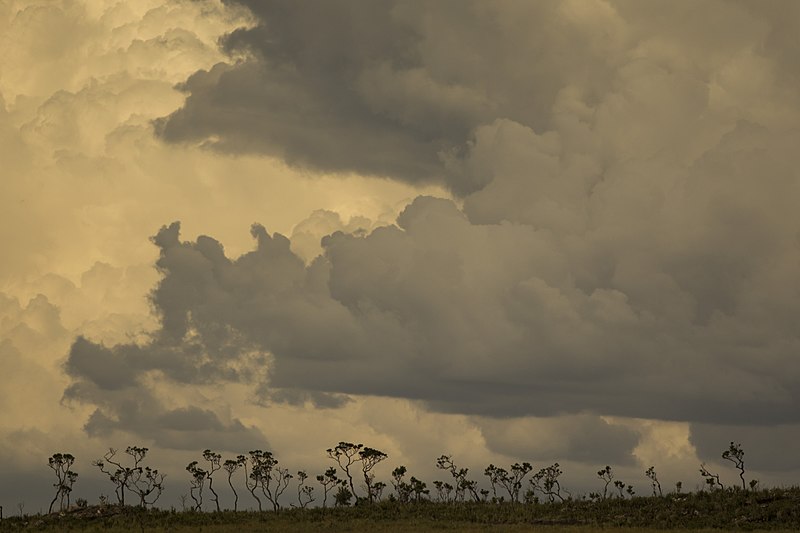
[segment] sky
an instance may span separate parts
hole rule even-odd
[[[323,451],[341,441],[363,442],[390,455],[375,471],[385,482],[398,464],[433,485],[436,456],[450,454],[479,480],[486,465],[530,461],[536,469],[560,462],[565,486],[579,493],[602,487],[595,472],[607,464],[642,495],[651,490],[643,471],[654,464],[664,487],[699,488],[701,462],[731,485],[739,476],[720,456],[732,440],[744,448],[748,475],[766,485],[794,485],[800,477],[795,444],[800,436],[800,110],[800,3],[789,1],[566,0],[562,2],[342,0],[323,3],[244,0],[0,0],[0,364],[0,505],[20,513],[45,509],[53,493],[47,459],[53,452],[72,452],[80,476],[73,494],[93,502],[114,490],[91,463],[111,447],[147,446],[149,464],[168,474],[162,503],[175,505],[190,483],[184,467],[208,447],[228,458],[255,448],[272,450],[286,468],[320,473],[330,464]]]

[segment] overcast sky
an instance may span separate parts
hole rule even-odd
[[[154,465],[168,472],[166,504],[189,491],[184,466],[208,446],[228,457],[256,448],[271,449],[289,469],[324,470],[324,450],[342,440],[362,442],[390,454],[379,478],[401,463],[431,484],[437,455],[450,454],[480,477],[485,465],[531,460],[537,469],[558,460],[565,468],[566,486],[593,491],[597,469],[609,463],[643,495],[650,490],[643,470],[654,464],[665,484],[701,485],[697,467],[705,461],[730,484],[737,476],[719,457],[731,440],[743,443],[749,472],[769,485],[800,481],[800,240],[800,3],[793,1],[388,1],[279,2],[255,0],[0,0],[0,369],[0,506],[37,512],[52,496],[46,457],[61,450],[78,456],[76,494],[92,501],[113,491],[90,464],[109,447],[148,446]]]

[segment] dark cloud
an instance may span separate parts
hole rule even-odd
[[[93,380],[94,375],[81,375],[74,369],[71,374],[77,379],[64,393],[64,400],[70,402],[74,401],[98,406],[83,426],[89,436],[108,439],[118,432],[126,432],[162,448],[185,450],[195,450],[204,446],[222,450],[239,451],[267,446],[267,440],[258,428],[245,426],[237,417],[224,422],[214,411],[193,406],[170,409],[156,397],[150,387],[138,380],[141,376],[132,371],[132,378],[137,379],[136,387],[118,390],[101,389]],[[71,357],[90,343],[83,346],[73,347]]]
[[[451,201],[420,197],[398,217],[398,226],[381,227],[362,237],[337,232],[322,241],[326,253],[307,266],[291,251],[287,238],[254,225],[256,249],[234,260],[225,257],[220,243],[206,236],[194,242],[180,242],[177,223],[162,229],[153,241],[162,249],[158,265],[164,277],[151,296],[163,323],[150,345],[122,345],[112,348],[110,361],[129,353],[134,374],[159,369],[169,378],[185,383],[253,380],[254,373],[234,370],[256,366],[269,357],[269,385],[261,390],[262,400],[331,405],[328,394],[372,394],[425,400],[434,410],[495,416],[549,415],[588,412],[607,415],[723,423],[763,422],[786,423],[797,421],[797,329],[767,317],[752,322],[744,287],[727,301],[715,301],[708,292],[674,282],[659,290],[636,292],[636,271],[599,280],[584,288],[577,285],[571,257],[576,253],[550,233],[522,224],[474,225]],[[678,315],[665,303],[682,295],[696,306],[708,305],[713,313]],[[77,352],[67,361],[75,376],[99,386],[112,379],[83,370]],[[72,349],[99,354],[99,349],[79,340]],[[769,289],[749,283],[747,291]],[[796,305],[791,298],[778,305]]]
[[[553,418],[493,419],[481,419],[477,422],[481,428],[489,450],[509,456],[525,458],[532,461],[558,460],[564,458],[590,464],[601,464],[630,465],[634,464],[633,448],[639,443],[639,436],[635,431],[623,426],[610,424],[598,416],[574,415]]]
[[[795,33],[794,18],[783,14],[798,9],[790,3],[694,3],[676,8],[666,1],[647,7],[631,1],[539,3],[460,1],[435,2],[343,0],[318,4],[233,0],[227,4],[251,10],[255,23],[223,37],[221,43],[232,60],[194,74],[181,87],[188,94],[184,107],[157,122],[158,135],[170,142],[200,142],[224,151],[265,153],[281,157],[290,163],[326,171],[350,171],[387,176],[412,182],[442,179],[456,194],[465,195],[485,187],[495,179],[498,169],[484,166],[464,173],[458,164],[467,150],[478,142],[475,131],[498,120],[509,120],[539,134],[558,129],[589,129],[581,137],[590,144],[570,151],[572,162],[589,147],[597,153],[594,164],[571,169],[592,180],[616,162],[668,153],[677,160],[703,150],[702,144],[739,119],[785,126],[796,123],[797,113],[784,113],[799,103],[793,87],[799,72],[789,43]],[[719,22],[713,31],[708,30],[708,20]]]
[[[100,401],[152,372],[179,383],[252,382],[256,401],[335,406],[343,394],[368,394],[418,399],[437,411],[500,416],[609,415],[686,421],[716,425],[797,424],[800,395],[800,284],[799,164],[800,122],[794,56],[785,45],[796,32],[796,18],[778,16],[781,4],[704,3],[578,2],[331,2],[316,4],[230,0],[253,11],[254,24],[225,36],[220,43],[232,59],[188,78],[185,106],[156,124],[160,137],[173,142],[200,142],[223,151],[266,153],[312,169],[377,174],[412,182],[442,180],[460,202],[422,197],[407,206],[394,226],[336,231],[322,239],[323,254],[306,265],[283,236],[254,225],[255,250],[235,259],[226,256],[222,244],[209,236],[182,243],[177,223],[162,229],[153,241],[162,250],[157,265],[164,277],[151,296],[162,326],[149,343],[105,347],[78,342],[66,366],[79,383],[96,388],[84,401]],[[334,231],[342,222],[318,215]]]
[[[156,123],[159,135],[167,141],[199,141],[224,151],[265,153],[281,157],[290,163],[328,171],[349,171],[393,177],[412,182],[446,179],[452,189],[462,194],[483,186],[490,177],[447,174],[442,161],[461,150],[475,127],[499,117],[510,117],[539,131],[548,126],[551,108],[561,87],[575,77],[593,89],[609,85],[609,46],[599,38],[601,29],[582,36],[584,28],[564,15],[555,5],[506,2],[375,2],[352,0],[311,4],[237,0],[228,3],[248,7],[255,16],[256,26],[237,30],[221,39],[223,48],[240,61],[219,64],[207,71],[198,71],[181,86],[188,96],[184,107]]]
[[[125,354],[126,350],[113,351],[101,345],[92,343],[80,336],[72,345],[66,366],[67,374],[84,376],[102,389],[115,390],[133,386],[136,382],[134,369],[127,364]]]
[[[74,382],[64,391],[63,400],[67,402],[77,402],[97,406],[83,427],[90,436],[107,438],[117,431],[128,432],[166,448],[195,450],[199,444],[227,450],[263,447],[267,443],[264,436],[257,428],[245,426],[238,418],[223,422],[215,412],[195,406],[169,408],[155,394],[147,378],[162,375],[174,382],[198,384],[215,383],[219,380],[247,380],[253,364],[264,364],[260,356],[250,359],[241,353],[242,346],[237,347],[235,356],[215,345],[212,361],[207,350],[199,351],[197,341],[193,342],[185,335],[182,343],[169,346],[161,339],[154,339],[149,345],[121,344],[110,347],[79,337],[72,344],[64,368]],[[231,366],[231,358],[236,360],[236,369]],[[222,404],[216,407],[228,408]]]
[[[334,394],[316,391],[311,391],[295,388],[276,388],[272,387],[267,383],[263,383],[257,390],[257,402],[262,405],[277,404],[282,404],[302,407],[308,404],[317,409],[330,409],[342,407],[351,401],[348,396],[340,394]]]
[[[431,178],[438,168],[437,151],[442,148],[441,130],[449,125],[432,128],[406,128],[403,124],[370,108],[356,86],[359,78],[368,67],[388,61],[391,65],[415,62],[408,54],[414,33],[392,21],[392,3],[357,2],[327,3],[313,6],[275,2],[241,2],[253,11],[259,22],[254,28],[237,30],[223,39],[223,47],[231,54],[246,54],[248,58],[236,64],[219,64],[210,70],[196,72],[182,87],[190,95],[184,107],[157,124],[160,135],[168,141],[206,140],[213,137],[214,148],[234,152],[262,152],[279,156],[293,164],[334,171],[354,171],[400,177],[412,181]],[[468,134],[464,124],[448,126],[458,131],[462,140]]]
[[[797,453],[797,443],[800,438],[800,423],[774,425],[759,424],[743,425],[691,424],[690,440],[697,450],[698,457],[703,461],[719,463],[733,468],[734,465],[721,459],[722,452],[728,450],[730,442],[740,445],[744,451],[745,468],[752,473],[748,475],[748,480],[753,472],[764,472],[777,474],[800,470],[800,458]]]

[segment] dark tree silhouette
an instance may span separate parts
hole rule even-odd
[[[339,485],[339,483],[344,481],[338,479],[337,475],[337,471],[335,467],[329,467],[324,473],[316,476],[316,480],[323,486],[323,508],[326,508],[327,498],[330,491],[334,487]]]
[[[711,490],[714,490],[715,488],[724,489],[724,485],[720,482],[719,475],[712,473],[706,468],[705,463],[701,463],[699,471],[705,482]]]
[[[645,473],[648,478],[651,482],[653,491],[653,496],[663,496],[662,488],[656,474],[654,466],[650,466]]]
[[[471,496],[475,502],[481,501],[477,491],[477,482],[474,480],[469,480],[467,476],[469,468],[457,468],[453,461],[451,456],[447,455],[442,455],[437,460],[436,467],[442,470],[449,471],[453,477],[456,483],[455,488],[455,499],[459,501],[464,501],[467,491]]]
[[[279,499],[288,486],[289,480],[293,477],[288,470],[278,466],[278,461],[270,451],[255,450],[250,452],[251,470],[250,477],[254,485],[251,491],[254,495],[255,487],[259,487],[262,493],[273,506],[274,511],[280,510],[280,506]]]
[[[55,496],[51,502],[49,508],[48,513],[52,513],[53,507],[56,502],[60,500],[60,511],[69,507],[69,500],[73,485],[78,478],[78,474],[70,469],[75,460],[74,456],[68,453],[54,453],[48,460],[48,465],[54,472],[57,477],[57,481],[52,485],[57,488]]]
[[[228,473],[227,479],[234,496],[234,511],[238,511],[238,494],[232,482],[232,477],[235,472],[246,464],[246,457],[239,454],[235,460],[229,459],[223,463],[222,468]]]
[[[350,471],[350,467],[356,462],[360,460],[359,453],[363,449],[363,444],[356,444],[344,441],[340,441],[334,448],[330,448],[326,450],[328,457],[335,461],[344,472],[348,479],[349,488],[351,495],[357,497],[357,494],[354,487],[353,477]]]
[[[314,487],[306,485],[305,482],[308,477],[307,473],[303,470],[297,471],[298,485],[298,501],[300,508],[306,508],[309,503],[310,503],[316,500],[313,496]]]
[[[209,464],[209,468],[206,472],[206,476],[208,480],[208,487],[213,495],[213,499],[216,507],[216,511],[220,513],[220,508],[218,495],[213,487],[213,474],[217,471],[221,469],[221,455],[210,450],[210,449],[203,450],[203,457]]]
[[[145,447],[129,446],[124,452],[133,459],[133,467],[125,466],[119,461],[115,459],[117,451],[111,447],[102,459],[96,460],[91,464],[98,467],[102,473],[106,474],[115,486],[115,494],[120,505],[125,505],[125,494],[126,490],[139,496],[141,506],[151,505],[155,503],[162,493],[165,476],[154,469],[142,465],[149,449]],[[151,501],[147,501],[147,497],[155,492],[155,496]]]
[[[195,503],[194,510],[198,511],[202,511],[203,491],[208,474],[208,472],[198,466],[198,461],[193,461],[186,466],[186,470],[190,473],[191,477],[190,484],[190,496]]]
[[[246,487],[256,501],[257,503],[259,512],[263,511],[261,499],[256,495],[256,490],[261,484],[262,469],[258,466],[260,458],[263,453],[261,450],[255,450],[248,453],[248,457],[244,463],[245,481]],[[247,463],[249,462],[252,467],[248,473]]]
[[[553,503],[557,497],[562,502],[565,500],[561,494],[561,486],[558,479],[563,472],[560,468],[559,462],[552,465],[541,469],[534,475],[530,481],[532,492],[540,492],[544,496],[548,498],[549,502]]]
[[[515,503],[519,501],[519,494],[522,487],[522,482],[526,475],[532,471],[532,465],[526,461],[523,463],[514,463],[510,468],[510,473],[501,468],[500,470],[502,474],[499,479],[500,483],[506,490],[512,503]]]
[[[373,482],[375,477],[372,472],[373,468],[378,464],[388,458],[387,453],[369,447],[365,447],[359,451],[359,457],[367,491],[367,500],[371,503],[380,498],[380,494],[385,486],[384,484],[379,485]]]
[[[744,491],[747,485],[744,476],[745,469],[744,460],[744,452],[740,444],[736,444],[732,441],[731,441],[728,449],[722,453],[722,458],[733,463],[739,472],[739,476],[741,480],[742,488]]]
[[[607,498],[608,488],[609,484],[613,481],[614,477],[611,467],[606,464],[605,468],[598,471],[597,474],[605,483],[602,497],[605,499]]]

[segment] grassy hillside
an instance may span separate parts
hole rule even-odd
[[[753,491],[715,491],[657,497],[611,498],[599,501],[568,501],[561,503],[512,504],[506,503],[434,503],[427,501],[410,504],[392,502],[331,509],[289,509],[278,512],[226,512],[217,513],[181,512],[113,506],[92,506],[44,516],[14,517],[0,522],[0,531],[34,530],[45,531],[217,531],[221,532],[274,531],[296,532],[309,531],[531,531],[563,532],[613,531],[662,530],[762,530],[781,531],[800,530],[800,488]]]

